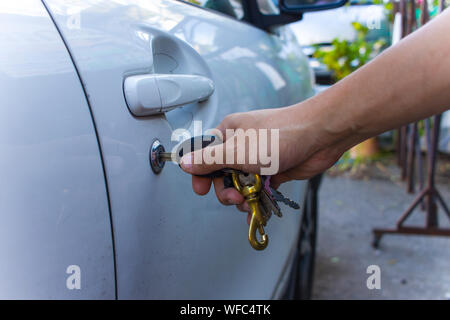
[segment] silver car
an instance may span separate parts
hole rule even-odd
[[[280,1],[281,11],[270,1],[201,1],[149,0],[17,0],[0,2],[0,88],[2,99],[0,106],[0,298],[79,299],[240,299],[307,298],[310,293],[314,257],[317,189],[319,180],[285,183],[280,191],[301,204],[301,212],[283,207],[284,218],[271,218],[267,230],[271,242],[265,251],[257,252],[248,245],[246,217],[234,208],[220,205],[213,194],[197,197],[191,189],[191,177],[169,162],[157,175],[151,168],[149,158],[152,144],[157,140],[169,151],[177,142],[171,138],[176,129],[183,128],[194,134],[195,124],[200,123],[203,130],[214,127],[228,114],[260,108],[277,108],[298,102],[314,95],[314,82],[308,61],[286,23],[301,19],[300,12],[339,6],[344,2]],[[175,84],[171,90],[157,92],[153,82],[162,74]],[[203,92],[203,97],[192,99],[193,93]],[[212,85],[208,90],[204,81]]]

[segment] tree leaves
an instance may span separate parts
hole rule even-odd
[[[366,37],[370,29],[358,22],[352,22],[352,26],[356,33],[356,38],[354,41],[342,40],[336,38],[331,42],[331,47],[325,48],[317,46],[313,56],[333,71],[336,79],[340,80],[366,63],[377,54],[381,51],[385,41],[383,38],[376,41],[366,41]]]

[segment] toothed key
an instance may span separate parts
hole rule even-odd
[[[261,178],[263,178],[264,186],[261,192],[260,197],[260,201],[261,203],[269,213],[269,215],[274,214],[278,216],[278,217],[282,217],[281,209],[276,201],[273,197],[272,193],[270,189],[270,176],[265,176]]]
[[[271,187],[270,187],[273,197],[277,202],[282,202],[288,206],[294,209],[300,209],[300,208],[299,204],[288,198],[283,195],[282,193],[275,189]]]

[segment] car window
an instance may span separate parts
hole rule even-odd
[[[219,12],[225,14],[234,18],[240,20],[244,17],[244,12],[242,4],[242,0],[182,0],[183,2],[187,2],[198,6]]]
[[[257,2],[259,9],[262,14],[268,15],[279,14],[278,1],[279,0],[257,0]]]

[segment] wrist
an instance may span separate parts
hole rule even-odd
[[[351,126],[346,125],[346,119],[336,111],[333,105],[329,104],[327,99],[316,96],[298,104],[289,107],[290,111],[288,123],[295,123],[297,141],[303,141],[307,140],[308,145],[311,146],[311,154],[332,145],[341,144],[350,138],[356,132],[356,128]]]
[[[323,92],[298,105],[300,111],[307,115],[309,124],[312,133],[316,136],[317,144],[320,149],[331,147],[338,148],[343,152],[360,142],[370,137],[363,124],[366,121],[363,109],[357,106],[357,102],[350,99],[350,92],[347,92],[345,84],[341,82]]]

